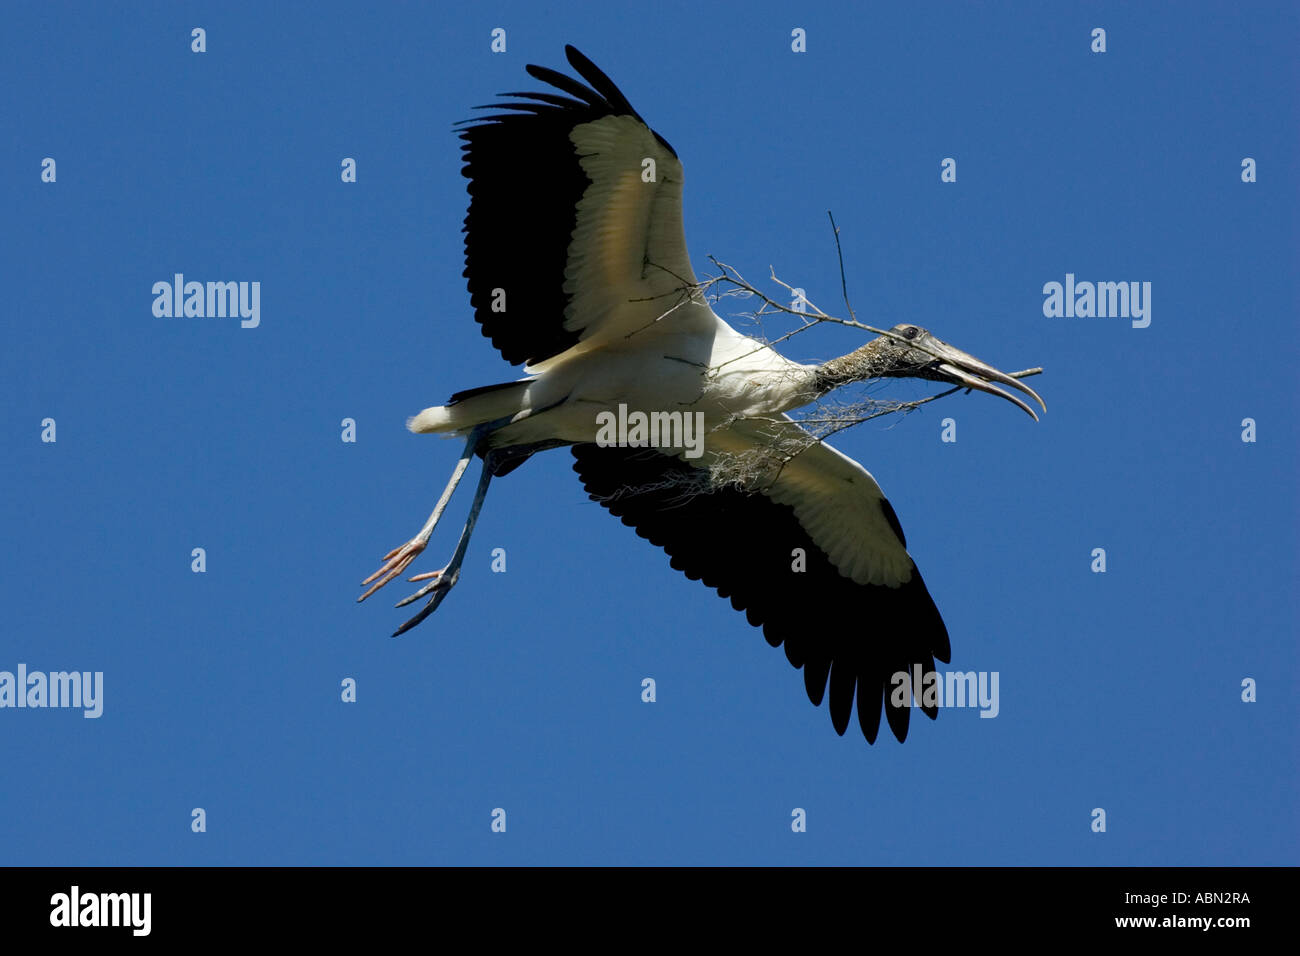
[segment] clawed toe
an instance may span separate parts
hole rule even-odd
[[[413,582],[425,580],[430,582],[412,594],[397,603],[395,607],[403,607],[434,591],[438,591],[444,594],[452,588],[459,578],[459,569],[455,570],[448,574],[446,568],[437,571],[424,573],[411,577],[408,581]]]
[[[433,572],[419,577],[424,578],[436,576],[437,580],[432,580],[418,591],[399,602],[396,606],[401,607],[413,602],[427,594],[432,594],[425,606],[415,615],[395,631],[392,636],[396,637],[416,626],[435,611],[459,578],[459,569],[447,575],[442,572]]]
[[[376,582],[357,599],[358,603],[363,601],[403,572],[406,568],[425,548],[427,541],[416,538],[392,550],[385,555],[383,566],[361,582],[361,586]]]

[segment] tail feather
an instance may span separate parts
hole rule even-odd
[[[446,405],[427,408],[407,420],[407,428],[416,433],[456,433],[466,431],[474,426],[511,416],[524,410],[524,397],[529,381],[523,380],[469,389],[454,394]]]

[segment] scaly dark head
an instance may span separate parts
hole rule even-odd
[[[900,324],[852,353],[826,363],[817,370],[815,388],[818,395],[852,382],[885,377],[909,377],[926,379],[997,395],[1015,404],[1036,420],[1037,416],[1030,406],[995,383],[1009,386],[1029,396],[1045,410],[1045,403],[1035,391],[1018,380],[933,336],[929,331],[914,325]]]

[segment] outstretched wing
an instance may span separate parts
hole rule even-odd
[[[565,47],[569,62],[586,83],[546,68],[528,65],[528,73],[560,91],[505,93],[517,100],[483,108],[503,111],[465,123],[460,134],[471,200],[465,221],[466,277],[476,320],[505,358],[539,372],[542,363],[584,342],[586,347],[634,334],[684,302],[672,315],[672,321],[700,321],[702,330],[712,330],[713,315],[704,304],[684,299],[682,289],[697,282],[688,258],[682,223],[682,167],[669,143],[649,128],[610,79],[572,46]]]
[[[856,697],[859,726],[869,744],[876,740],[882,708],[897,740],[906,739],[912,694],[901,707],[895,701],[895,674],[933,673],[935,657],[946,663],[951,655],[946,627],[906,549],[903,532],[891,507],[868,471],[782,417],[766,422],[741,422],[709,435],[709,453],[695,461],[737,467],[754,475],[772,463],[760,460],[774,447],[791,451],[795,431],[806,439],[796,455],[758,481],[758,491],[711,482],[707,473],[686,460],[649,449],[576,445],[574,466],[590,496],[671,556],[671,566],[715,589],[762,631],[771,646],[783,646],[790,663],[802,670],[811,703],[820,706],[829,682],[831,719],[838,734],[845,733]],[[807,564],[799,571],[796,549],[802,549]],[[774,428],[785,441],[772,442]],[[932,719],[935,707],[920,707]]]

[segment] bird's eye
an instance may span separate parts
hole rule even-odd
[[[909,326],[904,329],[903,334],[906,339],[911,340],[915,339],[920,330],[917,327]]]

